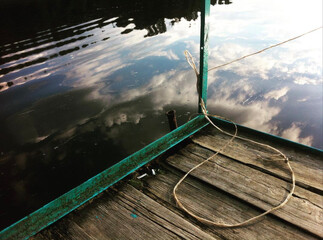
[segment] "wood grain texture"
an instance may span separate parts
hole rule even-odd
[[[206,163],[190,174],[218,188],[263,210],[267,210],[274,206],[278,205],[286,196],[291,184],[275,177],[223,156],[218,156],[217,158]],[[323,238],[323,231],[322,226],[323,222],[322,201],[322,196],[299,187],[296,187],[295,194],[288,203],[282,208],[273,212],[273,214],[295,225],[319,236]],[[204,160],[215,153],[194,144],[190,144],[181,150],[180,154],[176,154],[168,158],[167,161],[170,165],[182,171],[186,172],[196,165]]]
[[[297,185],[310,189],[315,189],[320,192],[323,192],[323,158],[322,154],[312,154],[291,146],[281,144],[274,141],[269,142],[260,138],[253,134],[252,139],[264,143],[268,144],[280,150],[289,157],[292,166],[295,173]],[[267,148],[262,147],[240,139],[235,139],[233,143],[228,146],[223,152],[224,155],[247,164],[258,167],[265,171],[269,171],[270,173],[285,179],[290,179],[290,174],[286,171],[280,168],[281,164],[278,165],[272,164],[268,161],[264,161],[258,156],[268,157],[271,155]],[[231,137],[216,130],[214,127],[208,126],[193,136],[193,140],[200,145],[214,151],[219,151],[220,149]],[[244,131],[240,131],[239,136],[245,136],[249,137]]]
[[[245,227],[233,228],[223,228],[209,227],[196,221],[185,214],[177,207],[174,199],[172,193],[173,188],[180,178],[182,177],[183,173],[171,167],[166,167],[162,173],[154,177],[150,177],[143,179],[144,185],[143,191],[157,201],[162,201],[165,206],[180,215],[189,219],[196,224],[203,227],[204,231],[218,238],[231,239],[304,239],[318,239],[313,236],[289,224],[269,216],[264,218],[256,224],[249,225]],[[229,223],[233,223],[245,220],[260,213],[257,209],[211,186],[192,177],[188,177],[178,189],[178,195],[185,206],[195,213],[211,220],[222,221]]]
[[[197,164],[214,154],[229,137],[220,134],[214,135],[214,129],[207,127],[193,137],[199,144],[189,144],[166,159],[166,163],[162,165],[162,169],[155,177],[145,177],[139,181],[133,179],[128,183],[123,183],[118,191],[114,190],[105,191],[102,195],[83,207],[78,209],[36,235],[34,239],[294,239],[318,239],[323,237],[323,230],[322,165],[321,156],[314,151],[306,152],[306,147],[302,150],[290,146],[294,144],[269,143],[267,138],[262,141],[277,147],[289,156],[296,174],[297,184],[294,194],[288,204],[255,224],[237,228],[218,228],[205,225],[192,218],[176,206],[172,193],[173,188],[183,174]],[[290,175],[286,166],[283,162],[259,161],[259,154],[266,158],[270,154],[267,149],[259,148],[237,139],[227,151],[194,171],[182,184],[177,191],[180,199],[186,207],[198,215],[213,220],[228,223],[237,223],[257,215],[270,208],[279,204],[286,196],[291,188]],[[257,139],[257,134],[251,136],[250,131],[242,132],[243,135]]]
[[[113,193],[110,192],[102,196],[83,208],[70,214],[65,218],[36,235],[33,239],[215,239],[184,219],[158,203],[133,187],[125,184],[120,191]]]

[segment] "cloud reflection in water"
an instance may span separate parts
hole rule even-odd
[[[164,113],[170,109],[176,109],[179,123],[184,123],[190,114],[197,111],[197,98],[194,74],[186,62],[183,52],[187,48],[198,60],[199,52],[199,21],[186,21],[183,16],[177,16],[145,26],[139,26],[138,19],[115,17],[111,19],[96,18],[77,25],[69,25],[37,34],[35,38],[40,44],[27,39],[15,45],[30,48],[18,49],[21,54],[41,48],[49,48],[18,59],[12,58],[4,67],[14,67],[46,56],[45,60],[1,74],[0,111],[1,172],[5,173],[1,182],[9,182],[8,186],[3,187],[10,198],[0,200],[7,204],[13,202],[13,207],[22,211],[22,202],[28,202],[29,209],[45,203],[63,190],[54,179],[60,175],[63,182],[70,182],[70,188],[169,132]],[[249,127],[275,134],[306,144],[322,148],[322,45],[322,30],[280,47],[209,73],[208,90],[208,108],[211,113],[224,116]],[[306,4],[304,11],[298,7],[304,2],[296,1],[278,1],[241,0],[227,6],[215,6],[211,8],[210,56],[209,67],[216,66],[302,33],[320,24],[322,2],[314,0],[312,5]],[[50,45],[81,36],[90,36],[54,48]],[[0,48],[9,51],[6,56],[11,57],[13,44]],[[57,38],[54,42],[46,42],[54,31]],[[75,179],[70,178],[69,167],[75,170]],[[49,197],[46,192],[48,187],[53,188],[53,194]],[[197,13],[194,7],[192,16],[186,19],[196,19]],[[44,178],[46,187],[35,184]],[[75,30],[80,34],[76,36],[65,36]],[[301,13],[311,13],[305,18],[298,18]],[[7,82],[14,83],[9,88]]]

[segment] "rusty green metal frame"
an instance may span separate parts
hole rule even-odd
[[[290,146],[296,149],[307,151],[308,153],[312,153],[323,157],[323,150],[296,142],[287,139],[274,135],[264,132],[253,129],[242,125],[236,124],[238,128],[239,132],[242,131],[249,132],[255,135],[256,136],[260,137],[265,140],[266,139],[270,141],[274,141],[278,143],[282,144],[286,146]],[[212,121],[216,124],[230,126],[234,129],[234,126],[232,122],[215,117],[211,116]]]
[[[202,116],[197,116],[197,117],[180,127],[169,133],[135,153],[109,168],[88,180],[82,184],[61,196],[17,222],[0,232],[0,239],[26,239],[63,217],[97,195],[105,190],[112,185],[144,165],[164,152],[182,141],[208,124],[207,120]]]
[[[88,180],[82,184],[66,193],[34,212],[0,232],[0,239],[26,239],[63,217],[94,197],[139,168],[185,139],[207,125],[208,123],[204,116],[197,116],[197,117],[147,146],[116,164]],[[202,4],[201,13],[201,27],[200,50],[200,79],[199,83],[200,95],[206,105],[207,99],[207,85],[208,57],[209,25],[208,21],[210,10],[210,0],[201,0]],[[256,131],[261,134],[290,143],[314,152],[322,154],[322,150],[317,149],[279,138],[279,137]],[[217,121],[226,122],[220,119],[214,119]],[[199,106],[199,111],[201,114],[201,109]],[[244,128],[243,126],[238,126]]]
[[[207,120],[202,115],[197,117],[147,146],[97,175],[88,180],[82,184],[66,193],[34,212],[0,232],[0,239],[26,239],[63,217],[83,204],[105,190],[112,185],[144,165],[164,152],[182,141],[208,124]],[[201,0],[202,7],[201,10],[201,31],[200,70],[200,95],[206,104],[207,95],[208,43],[208,32],[209,26],[207,21],[210,10],[210,0]]]
[[[26,239],[35,234],[74,210],[86,202],[99,194],[111,186],[164,152],[204,127],[209,123],[202,114],[192,120],[142,149],[118,163],[95,176],[51,202],[0,232],[0,239]],[[305,150],[323,157],[323,151],[319,149],[314,148],[269,134],[238,125],[239,129],[257,134],[263,138],[280,142],[283,144],[288,144],[296,148]],[[220,124],[229,124],[233,126],[232,123],[218,118],[210,117],[216,122]]]
[[[169,133],[135,153],[109,168],[100,173],[73,189],[66,193],[10,226],[0,232],[0,239],[27,239],[56,221],[63,217],[94,197],[139,168],[185,139],[207,125],[208,123],[204,116],[200,115],[182,126]],[[202,5],[201,10],[201,25],[200,48],[200,58],[199,93],[206,106],[207,98],[207,88],[208,56],[209,28],[208,20],[210,12],[210,0],[201,0]],[[258,132],[259,133],[286,142],[286,141],[311,151],[322,153],[322,151],[317,149],[286,140],[269,134]],[[217,121],[226,122],[220,119],[213,119]],[[199,113],[202,112],[199,103]],[[242,128],[246,127],[238,126]]]

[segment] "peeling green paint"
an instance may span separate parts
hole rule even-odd
[[[152,143],[118,163],[95,176],[51,202],[41,208],[0,232],[0,239],[25,239],[33,235],[64,216],[94,197],[115,183],[144,165],[150,161],[208,124],[204,116],[199,116]],[[205,104],[207,99],[207,82],[208,60],[208,40],[209,26],[208,19],[210,11],[210,0],[202,0],[201,18],[200,63],[200,68],[199,93]],[[132,213],[131,216],[137,218],[136,214]],[[199,113],[201,111],[199,106]]]
[[[69,213],[111,186],[164,152],[207,125],[208,123],[203,116],[197,116],[197,117],[180,127],[169,133],[135,153],[109,168],[95,176],[51,202],[0,232],[0,239],[26,239],[35,234],[46,227]]]
[[[131,217],[135,218],[139,217],[134,213],[133,214],[132,212]]]
[[[210,5],[210,0],[206,0],[204,1],[200,1],[202,2],[201,11],[201,23],[200,44],[200,61],[199,82],[199,95],[203,100],[206,108],[207,100],[207,88],[208,66],[208,57],[209,35],[209,27]],[[202,113],[202,110],[199,103],[198,113]]]
[[[317,154],[323,157],[323,150],[313,147],[289,140],[278,136],[263,132],[250,128],[237,124],[239,130],[244,130],[242,131],[250,132],[252,135],[260,137],[263,139],[268,139],[269,141],[273,141],[281,143],[285,145],[289,145],[295,148],[295,149],[299,149],[307,151],[311,153]],[[209,117],[217,124],[223,124],[229,126],[233,126],[232,122],[218,118],[214,117]]]

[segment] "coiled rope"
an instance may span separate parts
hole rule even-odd
[[[211,125],[221,132],[231,137],[229,141],[228,141],[216,152],[214,154],[192,168],[181,178],[175,186],[173,190],[173,195],[178,206],[191,216],[203,223],[214,226],[219,227],[224,227],[228,228],[233,227],[241,227],[253,223],[257,220],[266,215],[274,211],[283,207],[290,199],[294,193],[296,180],[295,179],[295,175],[287,156],[279,150],[267,144],[260,143],[256,141],[246,138],[238,136],[238,127],[234,122],[230,120],[217,115],[209,114],[205,106],[203,99],[199,95],[201,109],[204,116],[209,122]],[[277,154],[272,154],[270,160],[265,159],[260,156],[262,160],[273,161],[283,161],[287,164],[291,177],[292,186],[289,193],[281,203],[258,215],[241,222],[233,224],[222,223],[221,221],[217,222],[198,216],[194,213],[186,208],[181,202],[178,197],[176,191],[180,185],[190,173],[212,159],[213,159],[219,154],[223,154],[223,152],[232,142],[236,138],[261,146],[271,150]],[[267,50],[278,46],[301,37],[322,28],[320,27],[295,37],[255,52],[229,62],[209,69],[208,71],[214,70],[219,68],[241,60],[254,55],[261,53]],[[215,117],[229,121],[234,125],[235,129],[234,135],[223,130],[212,121],[209,116]],[[200,80],[198,71],[195,64],[194,60],[191,54],[187,50],[184,52],[188,63],[193,69],[196,75],[197,79],[197,92],[200,93],[199,88],[200,84],[199,83]]]

